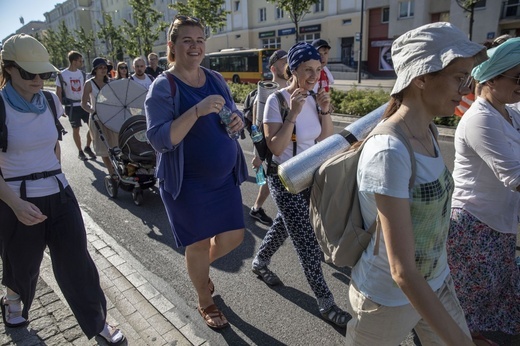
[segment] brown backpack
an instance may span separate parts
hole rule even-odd
[[[398,138],[406,147],[410,155],[412,171],[408,188],[413,188],[416,172],[416,166],[415,157],[410,142],[398,124],[392,123],[384,123],[377,126],[367,137],[359,147],[352,149],[347,149],[324,162],[314,175],[310,201],[310,218],[319,244],[324,254],[326,262],[332,263],[339,267],[353,267],[357,262],[367,247],[376,229],[377,220],[368,230],[364,229],[358,193],[357,176],[358,164],[362,149],[368,138],[378,134],[387,134]],[[379,237],[378,231],[374,252],[377,256]],[[435,126],[429,125],[436,138],[437,132]]]

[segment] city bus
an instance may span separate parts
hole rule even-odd
[[[221,73],[226,80],[230,80],[234,83],[256,83],[259,81],[272,79],[272,74],[268,67],[269,57],[277,50],[273,48],[265,49],[255,49],[231,48],[229,49],[223,49],[218,52],[210,53],[206,55],[202,64],[206,67]]]

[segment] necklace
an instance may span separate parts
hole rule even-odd
[[[407,124],[403,116],[400,116],[401,119],[408,131],[412,137],[414,139],[418,142],[420,143],[420,144],[426,151],[431,157],[436,157],[435,147],[433,147],[433,154],[432,151],[429,149],[432,149],[424,145],[422,141],[421,141],[416,137],[415,136]],[[430,137],[430,142],[432,145],[431,139]]]
[[[193,87],[198,88],[201,86],[201,71],[200,67],[197,67],[198,71],[197,83],[195,84],[191,82],[190,82],[188,78],[186,78],[177,71],[177,73],[178,77],[182,79],[187,84]],[[174,66],[173,71],[174,73],[176,70]]]

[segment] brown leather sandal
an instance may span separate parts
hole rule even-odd
[[[215,287],[213,282],[212,281],[210,277],[208,280],[208,286],[210,294],[213,295],[215,291]]]
[[[219,318],[221,321],[225,320],[225,317],[215,304],[213,304],[205,308],[200,307],[197,307],[197,309],[207,325],[211,328],[216,329],[220,329],[225,328],[229,326],[229,323],[226,321],[224,324],[220,325],[216,324],[214,321],[215,318]]]

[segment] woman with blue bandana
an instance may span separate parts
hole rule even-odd
[[[451,221],[448,245],[448,258],[457,293],[475,341],[493,344],[479,333],[487,331],[497,331],[516,335],[520,334],[520,272],[515,262],[515,251],[520,215],[520,113],[511,104],[520,102],[520,38],[513,38],[487,51],[489,59],[473,69],[472,75],[482,88],[478,97],[461,119],[455,134],[455,162],[453,175],[455,186],[452,203]]]
[[[278,212],[273,224],[267,233],[252,264],[252,270],[266,283],[273,286],[281,284],[281,280],[268,267],[273,255],[289,236],[292,241],[307,279],[317,299],[319,309],[323,318],[339,326],[346,326],[348,315],[335,304],[334,298],[325,281],[321,266],[322,254],[309,219],[309,206],[310,190],[307,189],[297,194],[292,194],[286,190],[276,172],[276,166],[299,154],[318,142],[333,134],[333,126],[330,114],[332,109],[329,94],[321,89],[314,95],[313,88],[319,79],[322,68],[318,51],[308,43],[298,43],[289,49],[286,73],[290,79],[290,85],[278,92],[287,105],[280,107],[279,97],[276,93],[269,96],[264,112],[264,131],[268,146],[273,154],[273,166],[268,168],[267,179],[272,196],[278,208]],[[283,116],[279,109],[289,107]]]

